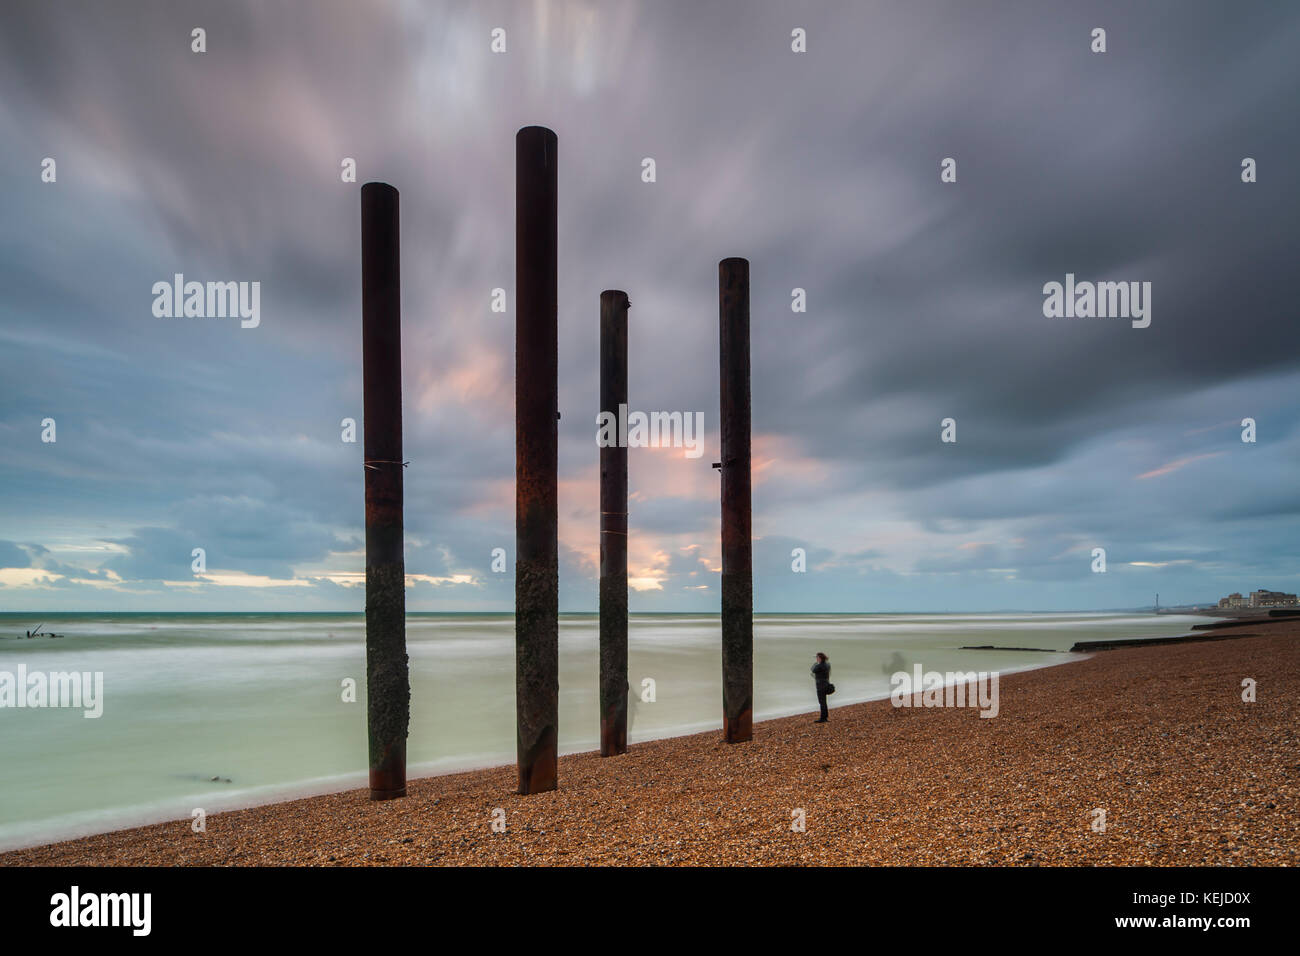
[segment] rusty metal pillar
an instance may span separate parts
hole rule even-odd
[[[720,348],[721,512],[722,563],[721,603],[724,737],[728,744],[752,740],[753,670],[752,531],[751,516],[751,438],[749,261],[742,258],[728,258],[719,262]]]
[[[627,447],[621,440],[600,448],[600,513],[599,662],[600,752],[603,757],[627,752],[628,654],[627,514],[628,492]],[[620,408],[627,405],[627,325],[628,297],[624,291],[608,290],[600,294],[600,409],[621,419]]]
[[[558,709],[558,608],[557,473],[558,421],[557,298],[557,136],[544,127],[523,127],[516,135],[516,583],[515,592],[517,749],[519,794],[556,790],[557,784]]]
[[[410,689],[405,637],[400,299],[399,193],[389,184],[373,182],[362,186],[362,267],[365,525],[366,529],[366,644],[370,798],[375,801],[406,796],[406,742],[408,730]]]

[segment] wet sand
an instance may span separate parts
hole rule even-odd
[[[407,799],[373,803],[359,790],[210,815],[205,833],[193,833],[188,819],[0,854],[0,865],[864,865],[898,864],[1055,865],[1298,865],[1300,856],[1300,621],[1261,624],[1243,639],[1109,650],[1070,663],[1001,678],[999,716],[981,719],[974,708],[894,708],[888,700],[833,708],[830,724],[813,724],[815,713],[757,723],[752,743],[727,746],[716,731],[634,745],[627,755],[604,759],[591,752],[559,759],[560,791],[520,798],[513,766],[410,781]],[[1242,702],[1242,679],[1257,680],[1257,701]],[[504,810],[506,833],[492,831],[494,809]],[[1106,810],[1105,832],[1093,831],[1094,809]],[[804,832],[791,830],[794,810],[803,810]]]

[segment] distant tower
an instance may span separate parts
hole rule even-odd
[[[1155,613],[1158,614],[1159,612],[1159,596],[1157,591],[1155,602]]]

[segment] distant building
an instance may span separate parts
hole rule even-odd
[[[1285,607],[1296,606],[1298,602],[1296,594],[1262,589],[1250,592],[1249,606],[1253,608]]]
[[[1242,608],[1258,608],[1291,607],[1300,606],[1300,601],[1295,594],[1263,589],[1250,592],[1249,596],[1244,598],[1242,594],[1235,592],[1226,597],[1220,599],[1217,606],[1221,609]]]

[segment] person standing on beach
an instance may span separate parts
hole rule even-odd
[[[811,673],[815,681],[816,691],[820,708],[820,716],[816,723],[828,722],[828,716],[827,695],[834,692],[834,687],[830,682],[831,669],[828,657],[823,653],[818,652],[811,668]]]

